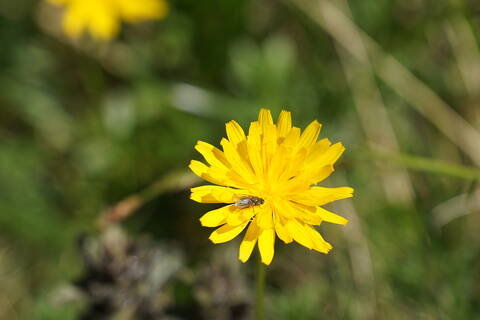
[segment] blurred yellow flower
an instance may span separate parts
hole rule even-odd
[[[168,6],[165,0],[47,0],[48,2],[66,7],[62,22],[63,28],[67,35],[73,38],[80,36],[83,32],[88,31],[94,38],[102,40],[109,40],[119,32],[121,20],[134,23],[150,19],[161,19],[167,14]]]
[[[346,219],[319,207],[336,200],[352,197],[353,189],[348,187],[328,188],[314,185],[327,178],[334,170],[333,165],[341,155],[345,149],[341,143],[332,144],[327,138],[317,141],[322,125],[315,120],[301,133],[300,127],[292,127],[290,112],[282,111],[275,126],[269,110],[261,109],[258,120],[250,123],[248,137],[236,121],[232,120],[226,124],[227,139],[221,139],[222,151],[207,143],[199,141],[195,148],[205,159],[209,166],[193,159],[189,167],[198,176],[214,184],[191,188],[191,200],[203,203],[227,203],[231,204],[207,213],[200,218],[201,225],[208,227],[219,227],[209,236],[212,243],[222,243],[232,240],[248,226],[246,233],[240,246],[239,259],[243,262],[248,260],[257,242],[263,264],[270,264],[274,255],[275,234],[286,243],[295,241],[306,247],[326,254],[333,247],[311,226],[318,226],[323,221],[343,225],[347,223]]]

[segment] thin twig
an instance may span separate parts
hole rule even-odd
[[[183,171],[175,171],[161,178],[146,188],[139,192],[128,196],[101,214],[97,222],[100,227],[104,228],[113,223],[117,223],[122,221],[131,215],[142,206],[162,193],[177,190],[181,190],[193,185],[198,181],[198,178],[189,172]]]

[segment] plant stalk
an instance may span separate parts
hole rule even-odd
[[[265,296],[265,280],[266,276],[265,272],[265,265],[262,263],[260,255],[258,255],[257,263],[256,282],[256,304],[255,308],[256,312],[256,320],[265,320],[264,298]]]

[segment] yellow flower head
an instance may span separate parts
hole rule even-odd
[[[275,234],[287,244],[294,240],[307,248],[326,253],[333,247],[311,226],[318,226],[323,221],[344,225],[349,221],[320,207],[330,202],[352,196],[353,189],[348,187],[330,188],[315,186],[315,184],[327,178],[334,170],[333,165],[341,155],[345,149],[341,143],[332,144],[327,138],[317,141],[322,125],[315,120],[301,133],[300,128],[292,126],[290,111],[281,111],[277,125],[274,124],[269,110],[260,109],[258,121],[251,122],[247,137],[237,122],[232,120],[226,124],[227,139],[221,139],[222,151],[207,143],[199,141],[195,147],[205,159],[209,166],[195,160],[191,161],[190,168],[196,175],[214,184],[191,188],[191,200],[203,203],[228,203],[230,204],[207,213],[200,218],[201,225],[208,227],[219,227],[210,236],[210,240],[214,243],[228,242],[249,226],[240,246],[239,259],[243,262],[248,260],[257,242],[263,264],[270,264],[274,255]]]
[[[116,35],[120,28],[120,24],[122,20],[129,22],[134,23],[149,19],[159,19],[164,17],[168,10],[167,3],[163,0],[46,0],[51,3],[65,6],[65,11],[62,23],[63,28],[67,35],[73,38],[77,37],[85,31],[89,31],[93,37],[102,40],[106,40],[110,39]]]

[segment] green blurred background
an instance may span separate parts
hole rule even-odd
[[[169,13],[165,20],[124,26],[119,37],[109,43],[67,40],[58,28],[53,7],[34,0],[0,1],[0,319],[77,319],[86,304],[57,301],[58,291],[75,281],[85,271],[77,243],[79,235],[100,236],[99,217],[113,207],[130,216],[120,223],[132,238],[146,237],[154,243],[174,243],[184,254],[184,265],[194,278],[200,265],[217,261],[213,256],[225,254],[245,281],[247,296],[253,297],[253,261],[243,264],[235,258],[238,242],[215,246],[208,242],[209,230],[200,226],[198,218],[213,206],[190,202],[188,188],[199,183],[187,173],[189,159],[201,159],[192,148],[198,139],[218,144],[224,133],[224,123],[235,118],[244,128],[255,119],[260,107],[270,108],[276,117],[282,108],[292,111],[295,125],[303,127],[316,118],[323,124],[322,136],[344,143],[347,149],[327,186],[353,185],[356,196],[328,207],[351,220],[346,227],[322,224],[320,231],[335,247],[328,256],[277,241],[275,259],[268,269],[267,310],[270,319],[480,319],[480,190],[477,183],[480,179],[480,3],[476,0],[256,0],[171,0]],[[198,319],[193,313],[183,319]]]

